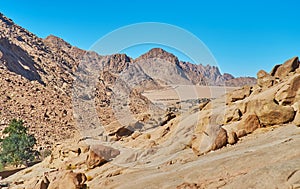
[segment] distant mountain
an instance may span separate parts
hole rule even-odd
[[[175,84],[179,82],[178,77],[181,77],[184,81],[179,83],[185,83],[201,85],[209,85],[216,86],[214,85],[223,86],[223,85],[230,86],[236,86],[253,85],[256,83],[256,79],[253,77],[241,77],[235,78],[231,75],[227,73],[221,74],[218,67],[209,65],[205,66],[201,64],[194,64],[187,62],[179,61],[177,57],[174,55],[165,51],[165,50],[158,48],[153,48],[148,52],[142,55],[135,60],[135,62],[141,65],[144,69],[154,71],[154,68],[161,72],[160,74],[152,73],[153,77],[157,76],[162,77],[170,77],[163,79],[172,81],[171,83]],[[175,73],[177,80],[171,78]],[[166,62],[172,63],[170,65],[166,64]]]

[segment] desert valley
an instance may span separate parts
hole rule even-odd
[[[298,57],[293,57],[269,70],[265,71],[257,68],[257,78],[249,77],[234,77],[228,73],[221,74],[217,66],[198,64],[181,61],[174,55],[160,48],[154,48],[135,59],[124,54],[100,55],[95,52],[80,49],[55,36],[51,35],[43,39],[17,25],[10,19],[0,13],[0,124],[1,138],[6,138],[3,132],[13,119],[23,120],[29,134],[36,138],[34,149],[39,153],[34,166],[21,165],[24,169],[10,176],[0,180],[0,188],[32,189],[129,188],[280,188],[294,189],[300,188],[300,64]],[[6,169],[13,168],[7,165]]]

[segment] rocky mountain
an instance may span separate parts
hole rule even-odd
[[[97,108],[97,114],[99,117],[102,125],[108,125],[116,120],[114,113],[118,111],[113,109],[111,105],[120,103],[130,93],[132,98],[128,104],[130,111],[135,115],[145,111],[145,107],[148,107],[150,103],[146,98],[141,96],[140,92],[146,88],[159,88],[159,85],[168,83],[177,84],[214,84],[218,85],[225,80],[231,81],[234,77],[226,77],[226,73],[222,76],[216,67],[197,65],[181,62],[173,55],[161,49],[153,49],[135,60],[123,54],[119,54],[108,56],[101,56],[94,52],[90,52],[82,50],[73,46],[61,39],[51,35],[44,39],[41,39],[25,29],[17,25],[11,20],[0,13],[0,53],[1,79],[6,82],[1,82],[1,87],[2,109],[1,117],[2,130],[13,117],[25,119],[27,125],[30,126],[30,131],[35,134],[38,139],[40,145],[51,145],[56,141],[70,136],[76,133],[75,125],[73,117],[72,104],[73,100],[72,95],[72,89],[75,79],[82,76],[82,70],[89,72],[95,72],[95,78],[89,78],[98,81],[93,85],[96,89],[96,97],[95,101]],[[110,97],[113,95],[120,95],[119,101]],[[158,70],[169,74],[158,74],[154,72]],[[124,94],[116,93],[125,89]],[[252,84],[253,80],[242,84]],[[89,61],[89,69],[85,63]],[[162,78],[154,78],[157,76],[165,76]],[[137,87],[142,83],[144,87]],[[55,133],[55,135],[49,135],[49,133]],[[81,90],[88,90],[86,87]],[[193,70],[197,70],[195,75]],[[28,106],[31,108],[23,108]],[[235,83],[234,86],[239,85]]]
[[[219,70],[218,67],[214,66],[198,64],[194,64],[187,62],[179,61],[177,57],[170,53],[169,53],[162,49],[158,48],[155,48],[137,58],[135,61],[138,64],[145,70],[150,70],[154,72],[154,74],[148,73],[151,75],[156,75],[152,77],[158,77],[166,76],[170,77],[161,79],[165,81],[167,80],[171,81],[175,84],[189,84],[218,86],[235,86],[235,87],[247,85],[253,85],[256,83],[256,79],[252,77],[241,77],[235,78],[231,75],[227,73],[222,75]],[[177,80],[171,77],[175,73]],[[178,81],[179,77],[186,81]],[[157,69],[152,68],[157,66]],[[163,72],[158,74],[157,72]]]

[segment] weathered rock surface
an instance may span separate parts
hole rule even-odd
[[[253,114],[249,114],[251,115],[244,115],[243,118],[239,124],[238,123],[237,129],[241,130],[245,130],[247,132],[245,133],[250,133],[257,129],[261,127],[260,122],[257,116]]]
[[[284,77],[289,76],[287,75],[291,72],[294,72],[299,66],[299,61],[298,57],[294,57],[288,60],[284,63],[281,65],[275,66],[273,70],[271,71],[271,75],[276,77],[279,78],[283,79]]]
[[[300,75],[297,75],[297,76],[290,78],[292,79],[276,93],[275,97],[276,101],[283,105],[290,105],[300,100]]]
[[[89,153],[86,160],[87,167],[90,169],[92,169],[105,163],[114,158],[120,154],[120,151],[110,147],[101,145],[95,145],[97,146],[92,146],[89,151]]]
[[[274,78],[269,74],[263,70],[260,70],[257,74],[257,82],[258,86],[259,86],[263,88],[268,88],[272,86],[273,86],[274,80]]]

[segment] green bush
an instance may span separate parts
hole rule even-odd
[[[36,140],[34,136],[27,133],[27,129],[23,124],[25,123],[21,120],[18,120],[14,119],[10,122],[9,126],[4,129],[3,134],[7,135],[5,138],[0,140],[1,147],[0,156],[0,162],[4,165],[9,164],[17,166],[22,164],[27,166],[28,163],[34,160],[36,152],[33,148],[36,143]]]

